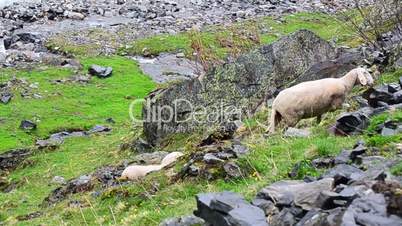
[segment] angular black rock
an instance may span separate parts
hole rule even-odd
[[[38,127],[37,126],[34,122],[27,120],[23,120],[22,122],[21,120],[20,127],[21,129],[31,131],[29,130],[34,130]]]

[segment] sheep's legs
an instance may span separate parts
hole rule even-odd
[[[320,124],[322,120],[322,115],[318,115],[317,118],[317,124]]]
[[[275,129],[276,125],[278,125],[281,120],[282,116],[274,109],[272,109],[270,123],[269,127],[266,131],[266,133],[271,134],[273,134],[274,133],[276,128]]]

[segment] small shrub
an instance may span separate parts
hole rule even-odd
[[[379,49],[385,49],[385,43],[381,43],[381,35],[389,31],[397,31],[402,36],[402,1],[398,0],[382,0],[374,1],[372,5],[368,5],[362,0],[353,0],[354,4],[354,10],[342,13],[340,18],[346,26],[354,30],[362,40],[368,44]]]

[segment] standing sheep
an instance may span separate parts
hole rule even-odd
[[[373,85],[374,80],[368,71],[363,68],[356,68],[351,71],[341,78],[330,78],[313,81],[304,82],[284,90],[276,97],[273,103],[270,124],[268,131],[270,133],[275,133],[275,127],[283,120],[287,127],[294,127],[301,119],[316,117],[320,122],[322,114],[339,109],[344,102],[346,97],[351,91],[354,86],[359,84],[364,86],[369,85],[369,86]]]

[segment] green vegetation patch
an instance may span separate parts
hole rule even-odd
[[[281,37],[301,29],[308,29],[316,33],[321,37],[327,40],[334,40],[340,44],[348,44],[355,41],[356,37],[353,32],[336,19],[336,16],[319,13],[297,13],[299,14],[289,15],[284,17],[280,20],[275,20],[271,17],[267,17],[252,21],[248,21],[239,23],[225,27],[220,26],[207,28],[203,31],[199,32],[198,37],[204,45],[205,50],[216,54],[217,57],[222,58],[234,48],[243,48],[247,49],[253,47],[263,44],[269,44]],[[144,54],[157,55],[164,52],[184,52],[191,58],[194,48],[194,31],[190,31],[174,35],[160,35],[135,41],[126,48],[122,49],[121,53],[132,55],[142,55]]]
[[[54,84],[51,80],[66,78],[75,75],[73,71],[61,68],[42,67],[29,71],[20,71],[8,70],[2,71],[1,82],[7,81],[15,76],[37,86],[34,91],[43,97],[39,99],[25,99],[20,96],[18,89],[14,90],[14,97],[8,105],[0,104],[0,116],[1,120],[0,133],[0,153],[15,148],[19,148],[33,145],[37,139],[46,138],[52,133],[65,130],[89,129],[96,125],[105,125],[113,128],[110,133],[91,135],[90,137],[70,138],[66,139],[60,148],[52,151],[48,150],[39,151],[33,156],[27,159],[27,166],[18,168],[7,176],[7,180],[19,183],[18,188],[9,193],[0,193],[0,220],[8,219],[9,223],[13,223],[16,217],[38,211],[49,212],[40,208],[43,199],[58,186],[50,183],[54,176],[61,176],[68,180],[91,172],[98,167],[110,164],[116,164],[128,157],[130,153],[120,151],[119,146],[132,132],[132,122],[129,116],[129,105],[134,100],[146,96],[155,86],[152,80],[142,73],[134,61],[121,57],[103,57],[99,58],[84,58],[80,60],[85,69],[77,74],[85,74],[91,64],[114,67],[113,75],[106,79],[92,78],[89,84],[84,84],[68,82],[60,84]],[[19,122],[24,119],[32,120],[38,124],[37,130],[31,133],[27,133],[19,129]],[[49,224],[61,224],[61,221],[46,220],[46,213],[41,222],[52,222]],[[141,106],[137,106],[133,109],[136,116],[141,116]],[[107,118],[113,118],[115,124],[106,123]],[[53,211],[54,217],[59,215]]]

